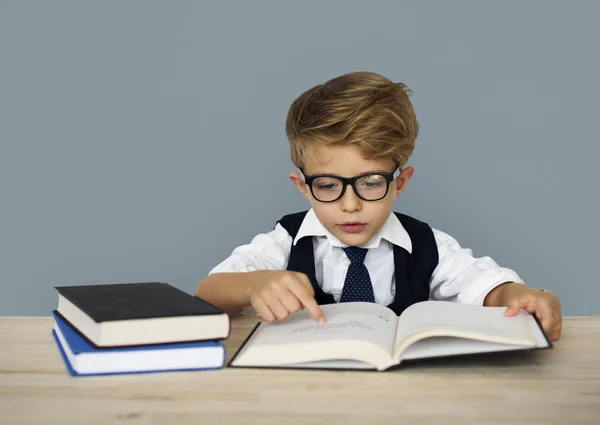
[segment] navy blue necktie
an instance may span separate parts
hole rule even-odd
[[[364,264],[364,260],[368,250],[364,248],[354,247],[346,247],[344,250],[351,263],[348,269],[341,297],[340,302],[349,302],[356,301],[375,302],[372,284],[367,268]]]

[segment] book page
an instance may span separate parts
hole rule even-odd
[[[249,342],[252,349],[263,347],[275,348],[287,345],[293,345],[298,346],[304,343],[312,343],[351,340],[367,341],[377,345],[384,349],[388,356],[391,356],[398,317],[387,307],[372,303],[357,302],[353,303],[326,304],[320,306],[326,318],[325,323],[319,323],[305,310],[294,313],[286,320],[270,323],[263,322],[252,336]]]
[[[316,369],[331,369],[354,370],[378,370],[375,366],[371,364],[353,360],[326,360],[324,361],[315,361],[304,363],[300,363],[289,365],[280,365],[279,367],[286,368],[284,367],[293,368]]]
[[[306,310],[293,313],[287,320],[270,323],[262,323],[253,336],[251,341],[253,345],[267,345],[272,346],[310,342],[338,340],[359,340],[368,341],[380,346],[391,355],[396,327],[397,317],[389,308],[374,303],[350,302],[351,303],[328,304],[320,306],[326,317],[326,322],[322,324],[318,323]]]
[[[473,305],[467,305],[450,302],[438,301],[425,301],[411,306],[404,311],[399,319],[396,334],[396,352],[405,349],[408,342],[414,342],[416,334],[423,336],[454,336],[492,342],[526,346],[535,346],[536,344],[532,330],[531,321],[535,322],[532,316],[522,311],[513,317],[504,317],[505,307],[485,307]]]
[[[431,337],[417,341],[410,345],[401,353],[401,359],[404,360],[441,357],[467,354],[488,353],[493,352],[510,351],[524,348],[519,345],[501,344],[489,342],[450,337]]]

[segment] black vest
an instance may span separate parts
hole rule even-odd
[[[408,253],[404,248],[393,245],[395,269],[395,284],[396,288],[395,299],[389,306],[397,315],[401,314],[407,307],[417,302],[428,300],[431,276],[439,261],[437,245],[432,230],[427,224],[406,215],[394,212],[410,236],[412,244],[412,254]],[[324,292],[316,280],[314,262],[313,237],[306,237],[299,240],[296,245],[292,245],[287,267],[287,270],[301,272],[308,276],[315,292],[315,298],[318,304],[328,304],[336,302],[332,295]],[[278,222],[290,235],[294,239],[303,221],[307,211],[284,216]]]

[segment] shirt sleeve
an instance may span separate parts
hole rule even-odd
[[[292,243],[292,239],[288,232],[278,223],[270,233],[256,235],[249,244],[243,245],[235,248],[230,256],[211,270],[208,274],[226,272],[246,272],[260,270],[286,270]]]
[[[474,257],[470,249],[462,248],[456,240],[446,233],[433,229],[434,236],[438,247],[439,261],[432,275],[430,283],[430,290],[431,298],[435,300],[453,301],[465,304],[482,305],[487,294],[494,288],[502,283],[510,281],[522,283],[521,279],[515,271],[499,266],[491,257]]]

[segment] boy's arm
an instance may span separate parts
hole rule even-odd
[[[521,282],[516,282],[508,281],[502,283],[494,288],[485,296],[483,306],[507,306],[510,299],[520,296],[520,295],[532,292],[542,292],[544,291],[528,286]]]
[[[314,291],[308,277],[303,274],[286,270],[292,243],[292,239],[285,229],[278,224],[273,231],[266,234],[259,234],[248,244],[236,248],[228,258],[214,268],[204,280],[197,287],[195,295],[221,308],[230,314],[238,313],[242,309],[251,305],[267,322],[286,318],[290,313],[305,308],[312,314],[315,319],[320,321],[325,318],[314,297]]]
[[[545,290],[540,290],[526,285],[522,283],[512,282],[505,282],[491,290],[486,296],[484,300],[484,305],[489,306],[504,306],[508,307],[505,313],[506,316],[514,316],[522,309],[538,317],[550,340],[556,340],[560,337],[562,325],[561,307],[559,299],[549,291]]]
[[[438,249],[438,264],[433,272],[430,283],[430,294],[433,299],[459,302],[463,304],[470,304],[483,305],[486,295],[495,288],[505,282],[522,282],[521,278],[515,271],[499,266],[491,257],[474,257],[471,250],[461,247],[457,241],[446,233],[433,229],[434,235]]]
[[[255,274],[258,272],[230,272],[228,273],[213,273],[208,275],[198,286],[195,292],[195,295],[217,306],[230,314],[236,314],[242,309],[250,305],[249,293],[249,289],[255,279],[260,277]]]
[[[557,297],[550,292],[541,290],[525,285],[520,277],[513,270],[501,267],[489,257],[474,258],[471,250],[462,248],[455,239],[444,233],[434,229],[434,235],[438,246],[439,262],[432,275],[430,286],[432,299],[441,300],[451,300],[466,304],[473,304],[489,306],[508,306],[505,315],[510,316],[516,315],[521,308],[536,315],[540,320],[550,339],[554,340],[559,338],[561,327],[561,313],[560,304]]]
[[[325,316],[314,298],[314,291],[311,284],[306,275],[296,272],[268,270],[261,271],[234,273],[216,273],[209,276],[199,285],[196,291],[197,296],[221,308],[231,314],[237,313],[240,309],[252,304],[265,320],[269,322],[288,317],[290,313],[306,308],[315,319],[322,322]]]
[[[242,309],[251,305],[248,292],[249,286],[261,276],[251,272],[269,270],[285,270],[287,265],[291,249],[292,239],[288,232],[278,223],[273,230],[265,234],[259,234],[254,237],[249,244],[238,246],[232,251],[231,255],[212,269],[206,278],[199,283],[195,294],[232,314],[238,312]]]

